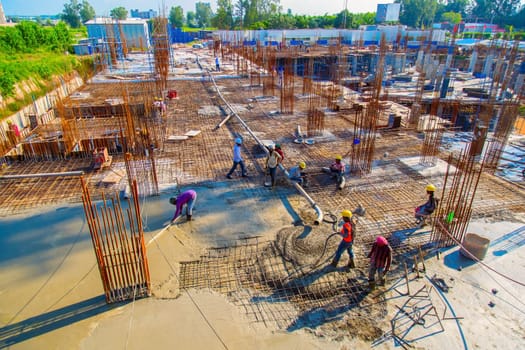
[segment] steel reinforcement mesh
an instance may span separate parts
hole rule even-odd
[[[340,238],[328,239],[324,236],[316,240],[300,238],[302,227],[294,227],[281,230],[274,241],[262,241],[257,237],[242,239],[230,246],[208,249],[206,255],[195,261],[180,262],[180,285],[182,289],[210,289],[226,295],[236,305],[243,309],[251,322],[262,323],[266,326],[290,330],[306,326],[316,326],[358,309],[359,317],[375,322],[384,319],[386,312],[386,305],[383,294],[371,296],[368,290],[367,263],[366,254],[372,242],[367,242],[354,247],[357,268],[349,270],[346,266],[346,252],[340,262],[338,268],[331,268],[329,264]],[[421,256],[418,248],[428,242],[428,231],[416,235],[411,231],[399,231],[389,238],[395,251],[392,271],[389,278],[401,278],[405,270],[403,262],[412,267],[414,262],[413,255]]]

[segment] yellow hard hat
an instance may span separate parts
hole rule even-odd
[[[426,191],[434,192],[436,191],[436,187],[432,184],[428,184],[426,187]]]
[[[306,163],[304,162],[299,162],[299,164],[298,164],[301,169],[307,168],[306,167]]]
[[[340,161],[341,159],[342,161],[342,156],[340,155],[336,155],[335,159]]]
[[[349,210],[344,210],[341,212],[341,216],[344,217],[351,218],[352,216],[352,212]]]

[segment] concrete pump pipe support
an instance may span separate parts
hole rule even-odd
[[[222,95],[214,80],[213,76],[208,72],[211,80],[218,94],[221,99],[226,105],[230,110],[232,115],[236,117],[243,126],[265,152],[267,154],[269,153],[265,145],[258,138],[232,107],[225,99]],[[323,219],[323,213],[320,207],[316,203],[300,185],[293,181],[292,182],[299,193],[300,193],[304,196],[315,211],[318,217],[314,220],[314,225],[319,225]],[[283,172],[288,179],[289,174],[282,164],[279,164],[279,167]]]

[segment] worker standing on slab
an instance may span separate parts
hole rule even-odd
[[[282,159],[281,155],[277,152],[276,153],[275,148],[273,144],[272,144],[268,146],[269,153],[266,160],[266,168],[270,175],[271,179],[271,187],[274,188],[276,181],[276,171],[279,164],[282,160]]]
[[[387,239],[382,236],[378,236],[375,241],[370,252],[367,257],[370,258],[370,263],[368,279],[370,289],[373,290],[376,285],[375,277],[376,271],[378,276],[378,285],[384,285],[385,281],[385,274],[389,271],[392,258],[392,249],[387,240]]]
[[[177,218],[182,214],[183,206],[186,205],[186,217],[188,221],[192,221],[192,214],[194,205],[197,197],[197,193],[193,190],[187,190],[180,194],[179,196],[170,198],[170,204],[177,206],[173,217],[170,223],[174,223]]]
[[[415,213],[416,223],[419,228],[423,226],[427,217],[433,213],[436,208],[436,200],[434,196],[435,190],[436,192],[436,188],[433,184],[429,184],[426,186],[426,190],[428,197],[428,199],[426,203],[422,205],[415,208]]]
[[[235,144],[233,148],[233,163],[232,167],[226,176],[228,179],[232,179],[232,175],[239,164],[241,168],[242,177],[247,177],[246,168],[243,160],[241,154],[242,139],[240,138],[236,138],[235,140]]]
[[[343,237],[338,247],[334,257],[330,265],[335,269],[345,249],[348,253],[349,257],[347,268],[355,268],[353,249],[352,251],[355,229],[355,225],[352,219],[352,212],[349,210],[343,210],[341,214],[343,221],[343,225],[339,234]]]
[[[217,56],[215,56],[215,59],[216,71],[220,71],[220,64],[219,57]]]
[[[289,171],[289,179],[296,182],[303,187],[307,187],[307,176],[304,170],[306,167],[306,163],[304,162],[299,162],[297,166],[292,167]]]
[[[325,167],[321,168],[324,172],[332,174],[332,177],[335,177],[337,180],[338,188],[340,189],[344,188],[345,180],[344,176],[345,170],[345,165],[342,161],[342,156],[340,155],[336,155],[335,160],[330,166],[329,168]]]

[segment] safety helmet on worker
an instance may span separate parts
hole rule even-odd
[[[353,214],[352,213],[350,210],[344,210],[341,212],[341,216],[344,217],[351,218]]]
[[[177,199],[176,197],[171,197],[169,200],[170,204],[175,205],[176,205]]]
[[[306,167],[306,163],[302,161],[300,162],[298,163],[300,164],[298,164],[301,169],[305,169]]]
[[[388,245],[388,242],[385,237],[381,236],[378,236],[376,239],[376,244],[380,246],[384,246]]]
[[[278,143],[276,143],[275,146],[276,149],[281,149],[281,145]]]
[[[429,192],[434,192],[436,191],[436,187],[432,184],[428,184],[426,187],[426,191]]]
[[[342,156],[340,155],[336,155],[335,160],[341,161],[342,160]]]
[[[235,141],[235,143],[241,145],[242,143],[242,139],[240,138],[236,138]]]
[[[268,147],[270,150],[274,150],[275,146],[273,144],[269,144]]]

